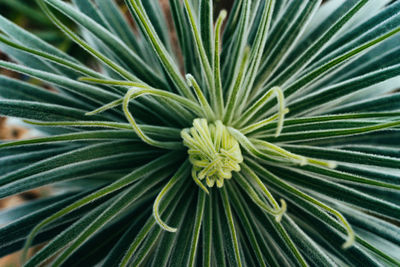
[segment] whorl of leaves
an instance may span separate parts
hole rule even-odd
[[[166,17],[156,0],[126,0],[122,9],[112,0],[36,0],[41,9],[63,34],[82,48],[88,60],[85,64],[0,16],[0,47],[14,62],[0,61],[0,66],[34,79],[35,83],[0,76],[0,115],[21,118],[44,134],[38,138],[0,143],[0,198],[50,184],[54,190],[51,196],[0,213],[0,257],[24,248],[24,266],[38,266],[44,263],[56,266],[271,266],[400,266],[400,94],[396,92],[400,83],[400,2],[384,0],[308,1],[272,0],[235,0],[231,12],[214,10],[213,0],[169,0],[174,32],[169,31]],[[40,243],[45,244],[32,258],[26,258],[27,248]],[[134,26],[130,24],[123,10],[131,16]],[[45,90],[40,84],[50,85],[53,90]],[[175,34],[179,43],[172,43]]]

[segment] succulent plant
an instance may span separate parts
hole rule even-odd
[[[0,198],[51,184],[53,193],[47,197],[1,213],[0,256],[22,249],[24,266],[50,265],[56,266],[400,266],[400,119],[400,93],[395,93],[399,86],[400,62],[400,3],[384,0],[308,1],[266,0],[258,1],[236,0],[230,12],[213,10],[213,0],[169,0],[173,29],[168,29],[168,20],[156,0],[124,0],[133,19],[130,23],[113,0],[75,0],[71,3],[59,0],[37,0],[41,9],[65,35],[86,50],[90,67],[43,41],[31,33],[0,17],[0,46],[15,62],[0,61],[0,66],[26,75],[52,87],[51,91],[24,81],[0,76],[0,115],[21,118],[42,134],[38,138],[0,143]],[[29,259],[26,254],[27,248],[42,243],[42,248]],[[73,31],[65,24],[68,18],[80,29]]]

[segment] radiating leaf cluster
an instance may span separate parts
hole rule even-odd
[[[213,0],[169,0],[173,30],[168,28],[168,18],[156,0],[125,0],[126,15],[113,0],[36,0],[42,11],[64,35],[85,50],[90,67],[0,15],[0,49],[14,61],[0,61],[0,67],[18,72],[34,82],[0,76],[0,115],[20,118],[44,134],[38,138],[0,143],[0,198],[51,184],[54,193],[47,197],[0,213],[0,257],[24,248],[25,266],[38,266],[44,263],[56,266],[266,266],[400,266],[400,112],[400,42],[400,2],[387,0],[305,1],[273,0],[234,0],[231,12],[213,10]],[[243,161],[221,188],[206,188],[205,183],[192,177],[192,167],[181,134],[191,128],[195,119],[206,119],[210,126],[217,121],[240,145]],[[26,248],[41,243],[45,245],[31,258],[26,258]],[[40,84],[49,85],[52,90],[45,90]],[[204,144],[204,149],[216,144]]]

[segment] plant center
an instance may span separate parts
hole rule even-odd
[[[201,181],[205,180],[208,187],[212,187],[216,184],[220,189],[224,183],[224,179],[230,179],[232,176],[232,171],[240,172],[240,164],[243,160],[239,144],[235,138],[230,134],[226,126],[219,120],[214,123],[208,123],[206,119],[195,119],[193,122],[193,127],[189,129],[187,128],[182,130],[181,135],[182,136],[184,145],[188,148],[189,159],[192,165],[192,174],[193,178],[197,184],[207,191]]]

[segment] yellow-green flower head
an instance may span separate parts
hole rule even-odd
[[[193,127],[189,129],[184,129],[181,133],[184,143],[188,148],[189,159],[193,166],[192,171],[193,179],[198,182],[205,179],[207,186],[212,187],[216,184],[219,188],[223,186],[224,182],[224,179],[230,179],[232,176],[232,171],[240,172],[240,164],[243,160],[239,144],[235,139],[228,131],[226,127],[219,120],[214,123],[208,124],[207,119],[195,119],[193,122]]]

